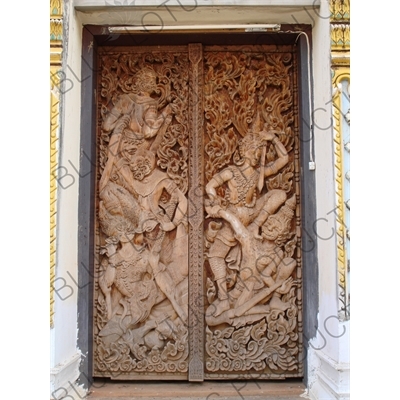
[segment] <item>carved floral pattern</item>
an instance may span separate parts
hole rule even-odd
[[[287,311],[277,310],[269,311],[266,317],[256,324],[245,326],[236,330],[233,326],[212,332],[210,328],[206,327],[206,350],[209,356],[206,365],[207,371],[247,371],[251,370],[260,371],[289,371],[298,369],[298,361],[296,357],[298,353],[297,342],[298,336],[296,332],[295,318],[297,314],[295,288],[292,288],[290,294],[283,299],[290,302],[291,306]]]

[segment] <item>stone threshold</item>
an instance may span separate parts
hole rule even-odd
[[[280,400],[309,399],[305,394],[306,388],[301,380],[271,381],[206,381],[201,383],[183,382],[171,382],[149,381],[145,382],[129,381],[113,381],[100,379],[94,381],[92,386],[89,391],[87,398],[89,400],[107,400],[130,399],[150,400],[163,399],[222,400],[246,400],[275,399]]]

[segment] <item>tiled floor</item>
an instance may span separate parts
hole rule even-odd
[[[264,381],[209,381],[201,383],[177,382],[158,382],[152,381],[146,382],[104,381],[95,381],[88,396],[88,400],[119,400],[123,399],[140,400],[174,399],[207,400],[254,400],[269,399],[284,400],[309,399],[305,394],[305,385],[300,381],[284,381],[280,382]]]

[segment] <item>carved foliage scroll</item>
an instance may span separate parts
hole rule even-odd
[[[205,114],[206,122],[205,145],[205,208],[207,215],[205,222],[205,267],[207,279],[206,328],[206,378],[227,378],[256,372],[258,377],[285,376],[301,376],[301,364],[299,348],[301,301],[301,283],[300,276],[301,260],[298,256],[300,249],[299,227],[298,156],[297,126],[295,122],[294,68],[295,56],[289,52],[280,53],[238,48],[233,51],[217,51],[211,47],[205,54]]]
[[[103,52],[100,57],[101,78],[99,84],[98,165],[98,188],[96,266],[97,278],[95,287],[94,344],[94,375],[123,379],[139,375],[144,379],[148,376],[163,374],[184,380],[188,369],[188,330],[187,325],[188,285],[188,242],[187,219],[188,163],[188,57],[186,52],[171,51],[158,52],[144,49],[140,52]]]

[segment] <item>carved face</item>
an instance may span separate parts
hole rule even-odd
[[[127,233],[122,233],[119,238],[120,242],[126,243],[130,242],[134,238],[135,234],[134,232],[125,232]]]
[[[255,167],[259,165],[262,152],[260,147],[256,146],[254,146],[247,150],[245,154],[245,158],[248,159],[251,165],[251,166]]]
[[[152,93],[156,91],[157,87],[156,79],[156,75],[154,71],[148,68],[146,68],[140,71],[139,71],[136,77],[137,81],[137,87],[140,93],[141,92],[146,92],[151,94]]]
[[[121,153],[122,157],[123,157],[128,161],[132,160],[132,158],[139,148],[144,141],[144,139],[142,138],[128,138],[126,132],[122,139],[121,144],[121,149],[122,147]]]
[[[276,217],[276,216],[273,215],[269,217],[268,218],[265,224],[263,225],[262,230],[262,236],[266,239],[271,241],[275,241],[284,231],[286,226],[285,225],[281,220]]]
[[[260,143],[259,138],[255,134],[251,133],[240,140],[239,145],[239,150],[240,156],[244,159],[248,160],[251,166],[255,167],[255,166],[259,165],[262,152],[262,147]]]
[[[133,174],[134,179],[141,181],[154,170],[155,164],[155,158],[153,154],[149,151],[144,151],[136,154],[133,158],[131,163],[130,168]]]

